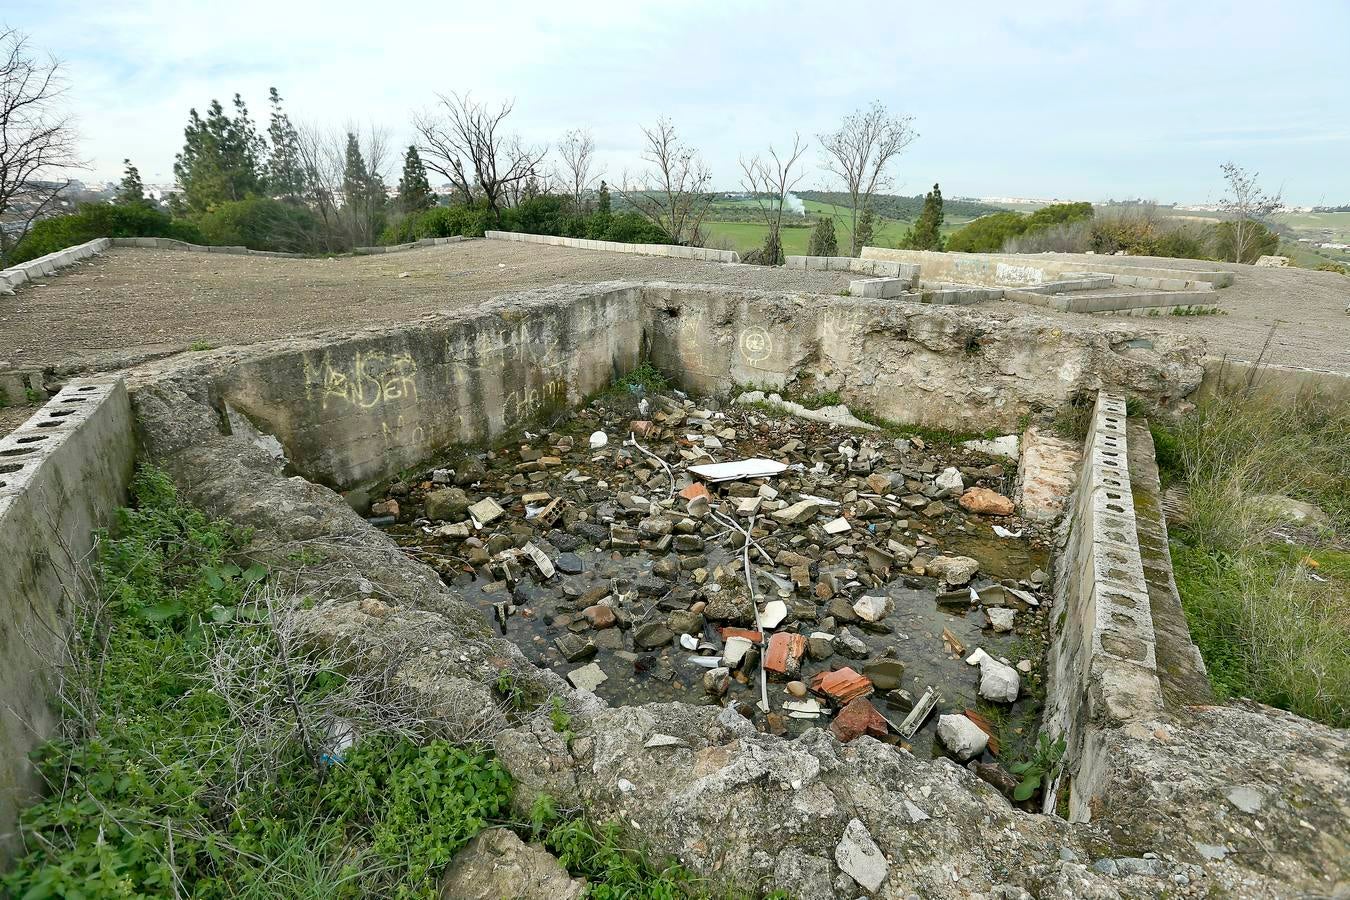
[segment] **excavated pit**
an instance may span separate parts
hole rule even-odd
[[[957,500],[967,486],[1011,494],[1017,462],[946,444],[821,424],[763,409],[618,388],[576,411],[556,415],[537,429],[523,428],[490,449],[457,448],[440,464],[394,482],[371,504],[372,517],[414,558],[434,567],[448,586],[483,613],[530,661],[590,689],[613,706],[651,703],[736,704],[764,731],[794,735],[829,724],[847,700],[815,680],[850,668],[890,727],[876,736],[929,758],[944,751],[934,736],[939,715],[972,710],[996,737],[985,761],[1034,739],[1041,710],[1046,635],[1048,535],[1016,516],[968,513]],[[688,466],[750,458],[777,460],[790,467],[774,477],[709,484],[708,509],[697,499],[705,484]],[[1016,703],[993,701],[979,696],[979,669],[963,660],[978,648],[1023,670]],[[760,664],[766,637],[803,648],[799,666],[781,666],[766,654],[768,714],[761,707]],[[775,627],[756,628],[738,526],[752,529],[750,568],[762,623],[778,600],[787,614]],[[975,576],[945,584],[932,574],[934,558],[967,557],[979,564]],[[902,738],[897,729],[929,690],[937,701],[916,732]],[[806,496],[829,501],[799,521],[785,524],[774,516]],[[853,608],[866,596],[887,596],[889,612],[871,623]],[[503,509],[499,517],[483,523],[469,509],[488,500]],[[962,487],[938,486],[959,471]],[[592,449],[590,437],[600,431],[606,445]],[[536,549],[547,558],[540,566],[527,555]],[[995,524],[1019,536],[999,537]],[[835,733],[851,736],[847,721]]]

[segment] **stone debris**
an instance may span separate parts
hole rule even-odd
[[[939,716],[937,736],[944,746],[964,762],[983,753],[988,743],[988,735],[966,716],[961,714]]]
[[[888,743],[935,740],[931,713],[974,689],[961,658],[968,643],[1011,654],[1011,639],[1044,639],[1046,616],[1034,605],[1043,585],[1028,576],[1046,557],[1028,558],[1025,547],[1044,547],[1048,534],[1035,528],[985,559],[968,539],[988,530],[987,513],[1025,532],[1022,522],[972,498],[1005,498],[1005,466],[974,448],[931,446],[918,438],[896,440],[793,418],[766,418],[762,408],[728,407],[683,397],[625,392],[591,402],[551,433],[524,433],[517,443],[456,458],[450,466],[390,487],[378,510],[398,513],[385,528],[435,566],[449,586],[478,605],[529,658],[615,704],[679,699],[739,706],[754,730],[799,735],[811,720],[829,715],[834,737],[850,741],[863,734]]]
[[[836,862],[842,871],[869,892],[875,892],[886,881],[889,865],[867,829],[860,820],[854,818],[849,821],[834,853]]]
[[[958,501],[961,507],[973,513],[994,516],[1011,516],[1014,512],[1014,506],[1012,501],[1004,495],[986,488],[973,487],[963,492]]]
[[[489,828],[480,832],[454,856],[446,870],[439,896],[459,900],[500,900],[505,897],[530,898],[553,900],[579,900],[587,894],[586,880],[572,878],[561,862],[539,845],[527,845],[508,828]]]
[[[977,649],[966,659],[967,665],[978,665],[980,669],[979,695],[992,701],[1012,703],[1017,699],[1020,688],[1020,678],[1016,669],[991,657],[982,649]]]

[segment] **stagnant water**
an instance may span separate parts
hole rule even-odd
[[[758,601],[785,599],[791,613],[778,630],[837,635],[846,627],[866,649],[803,659],[799,680],[846,665],[862,673],[868,661],[893,656],[905,665],[897,688],[874,693],[873,703],[894,726],[904,720],[911,703],[931,687],[941,700],[908,747],[922,756],[944,752],[933,738],[938,714],[976,709],[991,721],[1004,743],[1002,757],[1018,756],[1036,732],[1042,695],[1047,603],[1018,611],[1012,632],[995,634],[981,605],[939,598],[939,581],[916,570],[938,553],[973,557],[981,568],[969,585],[977,590],[1000,582],[1039,594],[1047,564],[1046,537],[1017,518],[970,515],[949,495],[934,508],[932,478],[950,465],[963,470],[966,487],[978,483],[1008,492],[1016,464],[951,446],[896,444],[895,437],[840,429],[751,409],[650,398],[611,393],[540,434],[525,431],[491,451],[451,457],[439,480],[459,483],[469,503],[491,496],[506,513],[468,537],[441,536],[442,524],[426,520],[427,497],[449,486],[434,483],[431,469],[418,481],[391,485],[388,497],[398,501],[397,521],[383,525],[410,553],[438,568],[447,584],[480,610],[534,662],[565,675],[593,662],[607,677],[594,691],[612,705],[673,701],[708,704],[737,700],[750,709],[760,698],[757,658],[752,654],[734,674],[724,697],[705,690],[705,672],[675,638],[661,647],[637,647],[635,637],[644,625],[667,622],[693,626],[706,654],[723,647],[723,627],[753,624],[747,617],[713,620],[747,594],[738,532],[712,519],[687,516],[686,500],[671,493],[690,482],[687,465],[762,456],[799,465],[781,475],[749,483],[710,485],[713,512],[734,518],[740,497],[767,483],[790,505],[803,494],[839,502],[806,522],[784,526],[760,513],[754,537],[771,557],[786,551],[810,558],[811,583],[793,587],[790,568],[752,554]],[[1029,661],[1018,700],[1010,705],[978,698],[979,670],[962,659],[977,648],[1013,664]],[[891,596],[895,609],[877,623],[840,622],[816,588],[832,572],[837,595],[850,603],[865,594]],[[675,522],[675,546],[608,547],[609,525],[633,527],[654,516]],[[793,734],[830,723],[829,714],[814,719],[783,716],[783,703],[795,700],[781,680],[767,686],[773,718],[755,713],[761,727]],[[911,566],[895,565],[883,576],[863,560],[866,547],[886,547],[888,540],[919,551]],[[526,557],[504,568],[492,563],[529,543],[543,550],[562,571],[545,581]],[[653,423],[640,444],[669,464],[675,479],[635,447],[623,445],[634,419]],[[593,628],[581,611],[597,603],[615,606],[623,627]],[[892,500],[866,509],[867,475],[890,477]],[[595,645],[594,656],[567,661],[556,642],[568,635]],[[530,516],[558,497],[552,528]],[[832,536],[822,526],[843,514],[851,528]],[[588,443],[592,432],[604,431],[610,441],[597,450]],[[1018,538],[996,536],[993,524],[1024,533]]]

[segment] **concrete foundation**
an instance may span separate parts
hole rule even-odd
[[[1084,263],[1051,259],[1036,255],[937,252],[863,247],[862,259],[881,260],[919,265],[925,278],[967,283],[1004,286],[1036,285],[1081,275]],[[1202,289],[1201,284],[1220,289],[1233,283],[1233,273],[1226,271],[1198,271],[1176,268],[1126,266],[1112,263],[1108,255],[1092,262],[1093,273],[1116,275],[1116,283],[1148,290],[1181,290]]]

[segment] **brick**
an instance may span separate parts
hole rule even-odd
[[[830,730],[841,743],[846,743],[865,734],[878,738],[884,738],[888,732],[888,725],[885,719],[866,698],[860,697],[848,703],[839,713],[831,724]]]
[[[770,674],[792,679],[799,675],[802,659],[806,649],[806,638],[800,634],[777,632],[770,637],[764,661],[764,669]]]
[[[687,501],[700,497],[710,497],[708,489],[701,482],[695,482],[680,491],[679,496],[683,499]]]
[[[849,667],[844,667],[835,671],[819,673],[812,678],[810,685],[811,691],[825,696],[837,704],[843,706],[860,697],[869,696],[873,690],[872,681]]]
[[[742,637],[750,640],[752,644],[757,645],[762,643],[763,637],[760,631],[749,629],[729,626],[721,629],[721,635],[724,641],[732,637]]]

